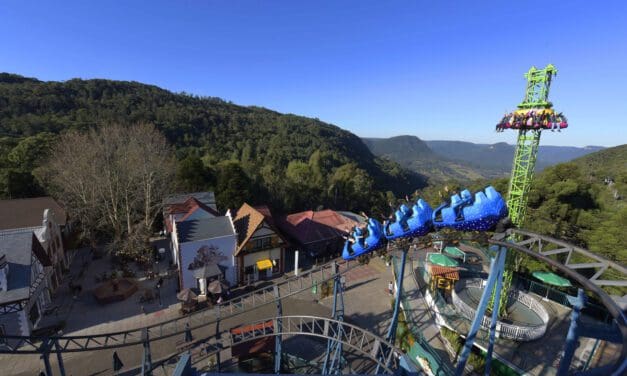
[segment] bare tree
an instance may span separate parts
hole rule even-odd
[[[85,235],[92,239],[96,231],[103,232],[113,235],[114,241],[125,243],[120,249],[132,257],[140,256],[134,251],[150,232],[164,197],[167,193],[175,170],[173,151],[162,134],[149,124],[138,124],[130,126],[115,125],[104,126],[87,132],[70,131],[62,135],[51,154],[51,159],[38,172],[42,179],[57,195],[81,224]]]

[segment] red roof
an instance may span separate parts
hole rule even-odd
[[[265,220],[272,226],[274,226],[275,225],[270,208],[266,205],[256,205],[258,206],[253,206],[253,208],[263,215]]]
[[[194,211],[198,208],[201,208],[206,211],[216,216],[221,216],[218,212],[210,207],[202,203],[193,197],[189,197],[185,202],[181,203],[174,204],[166,206],[165,210],[166,214],[170,214],[189,213]]]
[[[327,209],[320,211],[306,211],[292,214],[287,216],[280,221],[279,227],[302,244],[312,243],[318,241],[340,237],[350,232],[351,228],[359,224],[358,223],[332,210]]]
[[[165,219],[167,230],[172,233],[172,224],[168,215],[179,214],[185,213],[178,221],[183,221],[193,214],[196,210],[201,209],[217,217],[221,215],[217,211],[199,201],[193,197],[189,197],[185,202],[169,205],[165,207],[166,218]]]

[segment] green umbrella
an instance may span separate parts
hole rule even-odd
[[[428,261],[433,264],[446,267],[455,267],[459,265],[458,262],[445,255],[437,253],[431,253],[428,257]]]
[[[548,284],[561,287],[568,287],[573,286],[569,280],[559,276],[551,272],[537,271],[532,273],[534,277]]]

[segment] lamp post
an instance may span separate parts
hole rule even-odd
[[[160,288],[162,287],[163,283],[163,279],[161,278],[160,277],[157,283],[155,288],[156,290],[159,303],[160,308],[162,306],[162,302],[160,294]]]

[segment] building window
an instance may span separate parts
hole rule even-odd
[[[254,274],[255,268],[255,267],[256,266],[253,265],[245,267],[244,274],[249,275],[250,275]]]
[[[270,237],[266,237],[262,239],[262,247],[266,248],[271,246],[271,239]]]
[[[268,248],[271,246],[271,238],[269,237],[265,237],[263,238],[255,239],[253,244],[255,244],[253,246],[255,250],[261,249]]]

